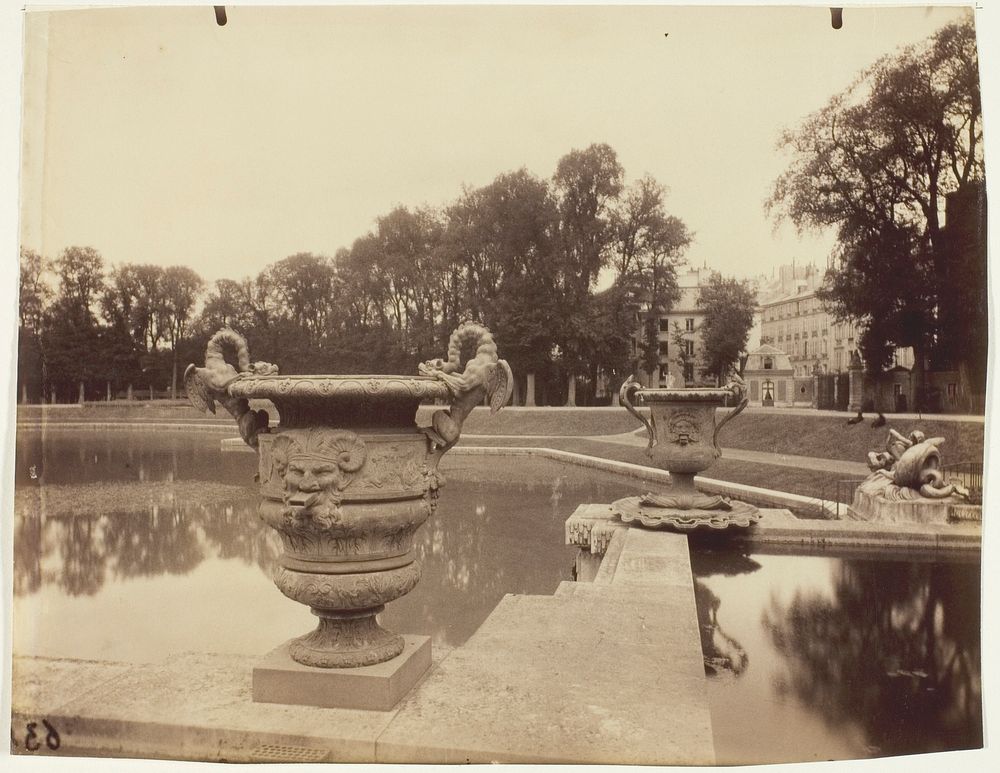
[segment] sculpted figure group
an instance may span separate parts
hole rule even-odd
[[[877,475],[888,479],[900,489],[913,491],[928,499],[941,499],[952,497],[968,500],[969,491],[957,481],[946,482],[941,466],[941,459],[939,447],[946,439],[942,437],[927,438],[920,430],[913,430],[908,438],[891,428],[883,452],[868,452],[868,467]]]

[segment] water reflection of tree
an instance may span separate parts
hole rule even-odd
[[[256,497],[250,497],[218,506],[197,506],[201,511],[199,521],[207,542],[216,550],[219,557],[225,559],[239,559],[248,564],[256,565],[268,575],[272,574],[281,550],[280,539],[275,531],[266,526],[258,516],[258,502]]]
[[[61,571],[58,577],[58,584],[65,593],[72,596],[95,594],[104,583],[107,560],[107,555],[96,518],[70,518],[66,519],[51,519],[50,523],[61,525],[61,538],[59,548],[61,555]]]
[[[256,516],[256,499],[250,497],[211,505],[176,500],[133,511],[89,516],[79,515],[44,519],[38,515],[18,516],[15,521],[14,556],[14,594],[20,596],[36,592],[45,584],[53,582],[69,596],[92,595],[101,590],[108,575],[121,578],[148,577],[164,574],[187,574],[211,554],[225,559],[236,558],[270,573],[281,546]],[[43,573],[43,566],[54,553],[59,555],[55,570]]]
[[[701,540],[695,536],[696,549],[692,550],[690,555],[694,580],[694,589],[705,671],[712,676],[727,674],[738,677],[744,673],[749,663],[749,657],[741,643],[729,634],[718,621],[718,612],[722,600],[698,577],[706,577],[715,575],[732,576],[751,573],[759,569],[761,565],[750,557],[727,546],[722,549],[713,548],[711,540]]]
[[[15,597],[37,591],[42,586],[42,558],[44,551],[42,518],[36,514],[27,516],[15,516],[13,547],[13,590]]]
[[[834,723],[861,723],[875,754],[915,753],[982,746],[979,626],[979,568],[948,564],[842,561],[835,572],[832,599],[824,595],[798,593],[785,608],[774,598],[762,621],[780,654],[784,655],[788,673],[774,687],[780,694],[792,694]]]
[[[420,583],[411,594],[389,605],[382,618],[387,627],[432,636],[436,644],[454,646],[462,643],[473,633],[506,593],[552,593],[561,580],[569,579],[572,553],[563,546],[563,522],[578,502],[568,502],[562,495],[564,483],[561,475],[528,483],[511,480],[494,481],[477,470],[461,471],[442,493],[439,511],[417,533],[415,551],[423,569]],[[534,515],[533,526],[525,529],[523,519],[511,513],[512,506]]]
[[[105,543],[108,553],[115,555],[114,571],[116,576],[127,578],[138,576],[154,576],[162,574],[187,574],[206,557],[194,521],[178,512],[176,508],[156,505],[145,512],[130,514],[124,517],[112,517],[107,520]]]

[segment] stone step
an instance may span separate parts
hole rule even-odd
[[[377,741],[376,757],[379,762],[459,763],[497,762],[714,765],[714,751],[701,648],[690,570],[685,584],[676,580],[680,569],[661,574],[659,582],[640,583],[665,550],[688,565],[685,536],[658,534],[651,542],[664,538],[672,545],[659,551],[642,537],[635,539],[636,563],[626,550],[621,557],[630,565],[623,583],[562,583],[553,596],[506,596],[472,638],[456,650],[409,697]]]

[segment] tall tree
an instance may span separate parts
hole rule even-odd
[[[630,315],[642,321],[638,362],[631,363],[630,371],[640,364],[653,380],[659,369],[660,347],[660,320],[673,306],[681,296],[677,280],[677,269],[691,240],[691,236],[683,222],[677,218],[666,214],[664,202],[665,189],[651,177],[645,176],[632,185],[625,193],[612,215],[613,242],[612,263],[616,273],[615,285],[619,288],[618,298],[623,307],[617,314],[621,322],[628,322]]]
[[[853,85],[781,139],[781,145],[794,154],[790,167],[777,181],[768,206],[780,217],[787,216],[801,228],[835,227],[838,235],[837,271],[853,275],[850,282],[838,281],[836,272],[828,272],[826,301],[839,317],[857,320],[873,352],[892,346],[913,346],[916,362],[914,371],[921,400],[924,364],[930,353],[942,364],[952,365],[962,351],[955,338],[970,335],[955,324],[963,308],[981,305],[985,287],[954,280],[955,254],[947,243],[942,225],[946,196],[976,183],[983,178],[982,119],[975,34],[971,14],[966,20],[946,26],[923,43],[883,58],[861,73]],[[913,276],[928,277],[931,297],[913,298]],[[872,260],[892,264],[894,271],[870,271]]]
[[[52,269],[50,263],[35,251],[21,247],[20,256],[19,283],[19,323],[23,327],[39,331],[45,309],[52,299],[53,291],[49,279]]]
[[[553,178],[559,217],[559,242],[561,250],[562,292],[565,304],[560,317],[561,323],[560,347],[568,385],[567,405],[575,404],[576,375],[588,364],[588,340],[593,283],[609,259],[608,248],[612,241],[611,211],[622,190],[624,171],[614,150],[608,144],[593,144],[584,150],[573,150],[559,161]]]
[[[204,285],[203,279],[191,268],[184,266],[171,266],[165,269],[163,277],[163,317],[166,328],[166,337],[171,349],[172,364],[171,397],[176,399],[179,358],[179,347],[184,339],[199,295]]]
[[[557,334],[551,321],[558,316],[561,304],[556,284],[555,230],[558,220],[554,201],[547,182],[522,169],[500,175],[489,185],[466,191],[447,211],[443,247],[449,273],[445,280],[450,287],[453,280],[451,272],[464,279],[464,286],[455,300],[457,315],[482,321],[502,338],[503,350],[517,377],[533,382],[535,373],[548,367]]]
[[[51,270],[50,262],[33,250],[22,248],[20,254],[18,308],[19,316],[18,347],[18,379],[21,389],[21,402],[28,402],[29,393],[41,394],[44,387],[45,377],[45,365],[40,338],[45,315],[53,296],[53,291],[49,281]]]
[[[104,363],[99,347],[94,346],[98,339],[98,326],[94,311],[102,289],[103,271],[103,259],[94,248],[67,247],[56,260],[54,266],[59,279],[58,295],[51,306],[43,327],[42,348],[45,354],[48,379],[68,395],[75,386],[82,401],[85,397],[85,389],[88,382],[103,373]]]
[[[133,266],[136,293],[133,308],[133,329],[145,352],[150,353],[155,351],[166,333],[164,321],[164,270],[161,266],[145,264]]]
[[[714,378],[717,385],[722,385],[739,360],[739,355],[745,351],[756,308],[756,293],[747,280],[739,281],[734,278],[725,278],[717,272],[712,275],[708,283],[700,288],[698,304],[706,314],[700,325],[702,348],[702,372]]]

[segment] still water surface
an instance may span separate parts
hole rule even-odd
[[[220,452],[220,435],[208,433],[73,430],[58,432],[21,431],[17,440],[14,563],[14,649],[20,654],[151,663],[186,650],[258,655],[315,626],[308,609],[285,598],[269,580],[280,549],[276,536],[257,519],[253,455]],[[717,755],[719,764],[865,757],[981,746],[978,565],[813,556],[751,555],[697,547],[691,554]],[[563,545],[563,522],[580,502],[605,502],[638,492],[635,481],[553,462],[515,458],[445,456],[442,467],[448,479],[436,513],[417,535],[423,576],[415,591],[390,605],[381,619],[392,629],[431,636],[437,646],[455,647],[466,641],[505,593],[551,594],[561,580],[570,579],[574,551]]]

